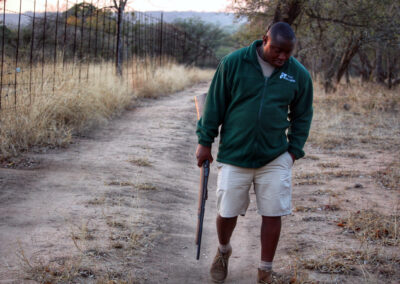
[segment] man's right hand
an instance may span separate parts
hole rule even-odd
[[[196,156],[198,163],[198,167],[201,167],[204,161],[209,160],[210,164],[211,163],[213,162],[213,158],[211,154],[211,147],[207,147],[200,144],[199,144],[196,151]]]

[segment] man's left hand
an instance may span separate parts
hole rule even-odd
[[[295,158],[294,154],[293,154],[289,152],[290,156],[292,157],[293,163],[295,162]]]

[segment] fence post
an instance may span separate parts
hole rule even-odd
[[[16,55],[15,66],[14,73],[15,71],[15,76],[14,85],[15,83],[14,90],[14,104],[16,108],[17,102],[17,89],[18,67],[19,48],[20,36],[21,22],[22,0],[20,0],[19,7],[18,26],[17,32],[17,36]]]
[[[2,49],[1,62],[0,81],[0,110],[2,106],[1,104],[2,102],[3,79],[3,76],[4,60],[5,36],[5,27],[6,23],[5,21],[6,5],[6,1],[4,1],[3,4],[3,14],[2,39]]]
[[[44,73],[45,55],[45,51],[46,33],[47,15],[47,0],[45,2],[44,20],[43,25],[42,48],[42,75],[41,90],[43,93],[44,81]]]
[[[64,70],[66,58],[65,54],[66,50],[67,38],[67,31],[68,13],[68,0],[66,2],[66,6],[64,24],[64,30],[63,47],[63,72]]]
[[[161,12],[160,29],[160,37],[159,50],[160,62],[160,66],[162,66],[162,55],[163,49],[162,51],[163,45],[163,12]]]
[[[117,73],[121,78],[122,76],[122,70],[123,52],[122,39],[121,41],[122,33],[121,35],[122,29],[123,15],[126,2],[127,1],[121,0],[119,2],[119,3],[118,7],[116,7],[118,12],[117,23],[117,38],[116,59],[116,69]]]
[[[53,87],[52,90],[54,95],[55,89],[55,83],[56,73],[57,55],[57,51],[58,31],[58,27],[59,9],[59,0],[57,0],[57,7],[56,16],[56,20],[55,25],[56,23],[55,32],[55,36],[54,40],[55,40],[54,46],[53,63]]]
[[[33,57],[34,40],[35,32],[34,34],[35,28],[36,9],[36,0],[34,0],[34,7],[32,23],[31,39],[30,48],[30,66],[29,85],[29,105],[31,105],[32,101],[32,75]]]

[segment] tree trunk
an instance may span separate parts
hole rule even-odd
[[[287,1],[278,1],[277,7],[275,9],[273,23],[278,22],[285,22],[289,24],[290,25],[292,25],[301,12],[302,6],[301,0],[289,0]]]
[[[376,81],[379,83],[384,84],[385,76],[386,78],[383,68],[383,48],[379,42],[376,51]]]
[[[348,45],[341,59],[339,67],[337,72],[336,79],[336,84],[340,83],[340,80],[347,70],[353,57],[354,57],[361,45],[361,36],[355,40],[351,40]]]
[[[369,81],[371,78],[372,70],[373,72],[373,67],[369,60],[367,55],[361,50],[360,51],[359,49],[358,54],[361,64],[362,65],[358,68],[357,69],[361,75],[362,81],[365,82]]]
[[[119,0],[119,4],[117,5],[116,1],[114,0],[114,5],[117,10],[118,14],[117,19],[117,34],[116,55],[116,73],[117,71],[118,76],[122,77],[122,68],[123,58],[122,33],[123,16],[125,7],[127,0]]]
[[[336,88],[332,82],[332,80],[335,74],[335,66],[337,66],[338,57],[334,54],[331,54],[329,60],[326,62],[330,62],[330,64],[324,73],[323,83],[325,92],[327,93],[331,93],[336,91]]]

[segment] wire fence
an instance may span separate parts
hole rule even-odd
[[[68,80],[79,82],[87,80],[94,76],[105,76],[111,72],[115,73],[118,62],[122,59],[121,74],[127,83],[134,87],[140,82],[141,77],[146,76],[157,67],[173,62],[189,65],[206,66],[214,66],[218,61],[212,50],[176,26],[164,21],[162,12],[158,18],[143,12],[134,11],[128,7],[123,15],[122,22],[118,25],[118,14],[111,0],[88,0],[80,2],[76,0],[57,0],[55,5],[49,5],[47,0],[30,0],[29,13],[23,6],[28,0],[12,0],[19,2],[19,11],[12,10],[7,7],[7,1],[0,1],[2,13],[0,20],[0,44],[1,52],[0,75],[0,110],[15,109],[19,106],[30,106],[34,97],[54,93],[58,86]],[[119,37],[121,48],[117,47]]]

